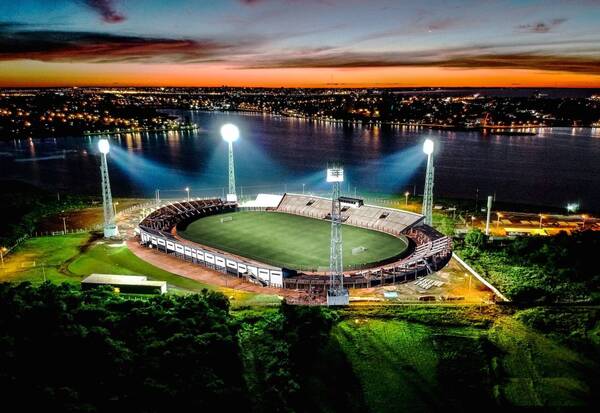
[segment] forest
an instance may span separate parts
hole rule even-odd
[[[600,327],[597,308],[574,308],[440,305],[386,306],[351,306],[343,310],[282,304],[275,307],[239,307],[233,310],[224,294],[205,290],[195,294],[146,297],[120,294],[106,288],[83,292],[75,285],[46,282],[38,286],[25,282],[18,284],[0,283],[0,382],[5,406],[18,406],[18,411],[103,412],[243,411],[251,413],[286,412],[395,412],[408,407],[413,412],[424,412],[521,407],[580,407],[598,404]]]
[[[242,322],[231,315],[227,298],[222,294],[205,290],[200,293],[181,296],[167,295],[150,298],[118,296],[109,288],[83,292],[72,286],[47,282],[37,287],[25,282],[18,285],[0,284],[0,384],[3,390],[5,403],[14,403],[25,411],[41,407],[53,411],[113,411],[117,408],[133,411],[174,411],[205,410],[218,407],[224,411],[247,409],[254,403],[271,412],[303,401],[294,399],[298,378],[319,342],[328,336],[332,321],[325,311],[317,307],[292,307],[284,304],[275,312]],[[253,371],[260,380],[245,381],[245,370]],[[241,344],[253,350],[244,352],[239,349]]]

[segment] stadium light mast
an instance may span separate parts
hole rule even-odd
[[[340,184],[344,179],[344,175],[343,168],[337,164],[327,168],[327,182],[332,183],[333,189],[332,188],[331,232],[330,255],[330,287],[327,293],[327,306],[349,305],[349,295],[348,290],[344,288],[343,284],[342,239],[342,230],[340,198]]]
[[[426,139],[423,145],[423,151],[427,156],[427,166],[426,173],[424,194],[422,208],[422,213],[425,217],[424,222],[427,225],[432,225],[433,194],[434,176],[433,154],[434,150],[434,142],[430,139]]]
[[[117,237],[119,234],[118,228],[115,221],[114,207],[113,206],[110,185],[107,161],[107,155],[110,150],[110,145],[108,139],[99,139],[98,146],[101,156],[101,181],[103,201],[104,225],[103,229],[105,238]]]
[[[227,195],[226,200],[230,202],[237,202],[237,197],[236,193],[235,180],[234,159],[233,152],[233,142],[237,141],[239,137],[239,131],[238,127],[230,123],[221,126],[220,132],[222,137],[228,144],[228,184],[229,186]]]

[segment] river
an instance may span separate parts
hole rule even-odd
[[[477,190],[481,199],[494,194],[501,201],[563,207],[567,202],[579,202],[584,210],[600,210],[600,129],[578,128],[557,128],[540,130],[537,136],[483,136],[477,132],[443,131],[393,126],[355,126],[268,115],[190,111],[171,111],[199,124],[198,131],[130,134],[112,138],[109,165],[114,196],[153,196],[155,189],[160,188],[163,197],[185,197],[185,186],[191,188],[192,197],[222,193],[227,183],[227,147],[218,134],[221,125],[229,121],[239,126],[242,138],[234,144],[238,192],[322,191],[327,189],[324,179],[324,170],[328,162],[339,161],[345,166],[347,178],[343,188],[349,192],[413,192],[422,193],[425,169],[425,156],[421,150],[423,139],[430,138],[436,142],[434,196],[475,198]],[[68,137],[0,142],[0,174],[5,178],[21,179],[51,190],[99,194],[99,160],[96,145],[98,137]]]

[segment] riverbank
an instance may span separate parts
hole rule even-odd
[[[199,129],[198,125],[195,124],[191,125],[183,125],[176,127],[161,127],[157,128],[141,127],[122,129],[118,128],[114,130],[94,131],[84,131],[83,134],[85,136],[104,136],[119,135],[135,133],[163,132],[172,132],[191,131],[195,131]]]

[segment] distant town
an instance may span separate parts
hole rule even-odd
[[[534,134],[533,130],[546,127],[600,127],[600,94],[589,91],[578,96],[573,94],[562,95],[555,90],[483,89],[457,89],[451,90],[430,88],[406,90],[386,89],[321,89],[209,88],[90,88],[12,89],[0,90],[0,139],[47,137],[193,129],[197,126],[183,118],[161,111],[167,109],[256,112],[328,122],[356,125],[390,125],[442,129],[469,130],[500,134]]]

